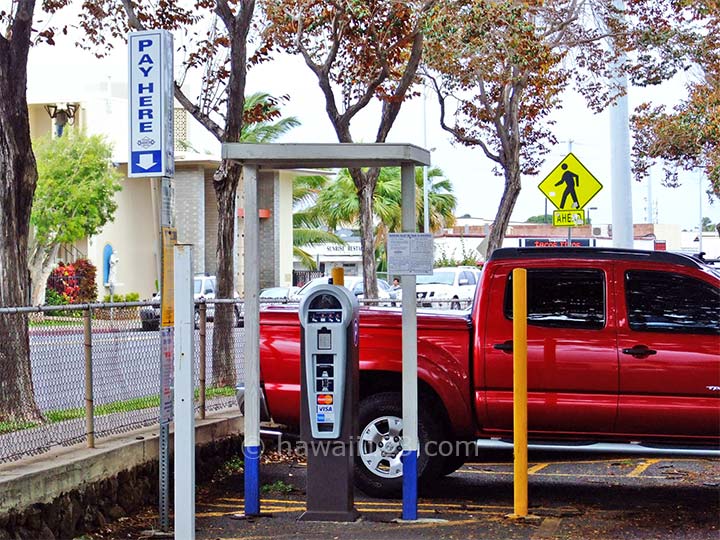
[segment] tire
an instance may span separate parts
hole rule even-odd
[[[456,297],[454,297],[450,307],[453,310],[459,310],[461,309],[461,305],[458,298]]]
[[[194,327],[195,329],[199,329],[200,327],[200,315],[199,310],[195,310],[194,313]]]
[[[400,393],[380,393],[369,396],[360,402],[358,420],[360,431],[354,472],[356,486],[369,496],[382,498],[397,497],[402,493],[402,472],[400,463],[402,426],[402,405]],[[441,475],[444,459],[440,457],[429,458],[425,451],[427,441],[438,441],[442,439],[442,424],[432,410],[419,409],[418,431],[420,451],[417,463],[420,484],[425,485]],[[376,442],[381,437],[380,442],[392,445],[392,456],[382,456],[382,450]]]
[[[234,309],[235,323],[236,328],[240,328],[244,327],[244,319],[241,315],[239,310],[236,306]]]
[[[147,321],[143,320],[142,322],[141,320],[141,326],[143,331],[154,331],[159,329],[159,321]]]
[[[444,461],[443,466],[441,473],[442,476],[447,476],[453,473],[463,466],[466,462],[468,458],[464,455],[457,454],[453,454],[446,457]]]

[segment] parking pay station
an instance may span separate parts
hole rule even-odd
[[[358,376],[358,301],[345,287],[327,284],[316,287],[302,299],[299,309],[301,328],[301,395],[300,434],[307,447],[307,507],[300,519],[311,521],[354,521],[359,515],[354,507],[353,484],[353,442],[357,433]]]

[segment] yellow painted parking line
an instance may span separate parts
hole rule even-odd
[[[636,456],[629,455],[627,456],[618,456],[611,459],[589,460],[565,460],[548,462],[549,465],[559,465],[566,464],[573,465],[596,464],[609,464],[621,462],[635,462],[643,459]],[[659,461],[680,462],[716,462],[720,463],[720,459],[712,457],[679,457],[670,456],[658,458]],[[512,467],[512,461],[504,462],[480,462],[467,464],[460,468],[458,472],[470,471],[478,467],[508,466]],[[539,466],[539,463],[534,464]]]
[[[638,477],[650,467],[655,464],[659,463],[662,459],[648,459],[636,466],[634,470],[630,472],[627,476],[632,478]]]
[[[535,473],[534,476],[561,477],[584,478],[624,478],[628,475],[594,474],[574,473],[558,473],[548,472],[544,473]],[[499,475],[512,476],[514,471],[491,471],[485,470],[481,471],[469,470],[464,472],[471,474],[486,475]],[[646,475],[641,478],[652,479],[667,479],[667,476],[660,476]]]
[[[549,463],[540,463],[528,468],[528,475],[532,475],[545,468],[551,464]]]

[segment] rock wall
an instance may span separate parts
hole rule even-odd
[[[0,517],[0,540],[70,540],[87,532],[92,532],[121,517],[129,515],[145,507],[158,505],[159,462],[155,460],[122,472],[114,476],[94,483],[81,486],[77,489],[61,495],[48,504],[35,504],[19,512],[14,511]],[[233,456],[242,454],[242,437],[235,436],[208,443],[196,449],[196,482],[200,483],[210,478],[223,463]],[[173,494],[171,465],[170,499]]]

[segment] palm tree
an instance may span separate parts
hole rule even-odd
[[[314,206],[307,210],[315,219],[323,221],[331,231],[341,227],[357,227],[359,220],[359,204],[354,183],[347,169],[342,169],[335,180],[327,184],[318,194]],[[388,233],[401,231],[401,173],[398,167],[381,168],[376,188],[373,203],[376,225],[375,243],[377,247],[376,254],[383,265],[384,261],[384,247]],[[430,183],[429,191],[430,223],[433,232],[454,224],[454,212],[458,201],[452,193],[452,185],[439,168],[432,168],[427,172]],[[423,194],[422,189],[423,177],[421,169],[416,169],[416,201],[418,220],[418,228],[422,229],[423,219]]]
[[[328,177],[321,175],[315,176],[303,176],[295,178],[293,185],[293,253],[307,269],[315,270],[317,266],[315,259],[302,248],[308,246],[330,243],[345,244],[343,240],[330,231],[322,229],[323,222],[314,211],[314,204],[318,196],[324,189],[328,182]]]
[[[300,121],[294,116],[281,118],[279,104],[287,98],[284,96],[276,98],[265,92],[257,92],[245,97],[244,108],[244,117],[240,137],[240,142],[251,143],[268,143],[273,142],[293,128],[300,125]]]

